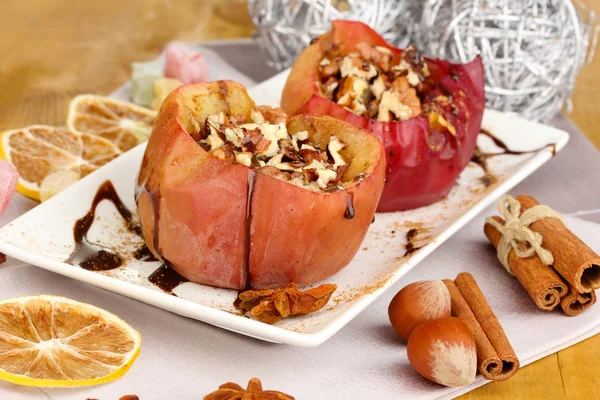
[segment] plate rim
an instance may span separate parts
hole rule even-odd
[[[513,119],[517,123],[534,124],[553,131],[557,138],[554,151],[549,147],[541,149],[528,159],[506,180],[492,189],[476,202],[463,214],[407,260],[399,261],[399,265],[381,287],[360,297],[338,316],[314,332],[303,333],[249,319],[233,313],[188,300],[113,277],[86,270],[51,258],[45,255],[24,249],[0,239],[0,251],[13,258],[50,271],[163,309],[171,312],[260,340],[304,347],[318,346],[333,336],[436,249],[502,195],[510,190],[530,175],[564,148],[570,137],[569,133],[558,128],[533,122],[514,115],[486,109],[483,120],[485,125],[486,115],[491,119],[504,118]],[[79,182],[92,180],[101,173],[103,166],[57,196],[46,203],[50,205],[77,188]],[[145,148],[146,143],[142,143],[106,165],[126,162]],[[290,72],[285,70],[248,90],[268,84]],[[5,225],[0,231],[7,230],[14,224],[38,207],[39,205]]]

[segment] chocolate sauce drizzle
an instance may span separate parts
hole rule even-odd
[[[355,216],[355,211],[353,202],[354,198],[354,193],[349,191],[346,191],[345,193],[347,205],[345,210],[344,217],[347,219],[353,219]]]
[[[73,265],[78,265],[82,268],[93,271],[104,271],[114,269],[120,267],[123,261],[120,255],[114,250],[104,246],[88,241],[87,235],[94,221],[97,207],[104,200],[108,200],[112,202],[121,216],[125,221],[128,230],[139,235],[141,234],[140,226],[134,223],[132,213],[123,203],[119,197],[114,187],[110,181],[105,181],[98,190],[94,198],[90,209],[83,217],[76,221],[73,229],[76,246],[66,262]]]
[[[244,227],[244,268],[243,272],[245,277],[245,285],[246,289],[250,289],[251,284],[250,269],[249,265],[251,238],[250,233],[251,229],[252,213],[252,201],[254,189],[256,171],[252,169],[248,169],[248,183],[247,200],[245,220]]]
[[[159,261],[150,250],[146,244],[144,244],[138,249],[134,252],[134,258],[135,258],[140,261],[149,262]]]
[[[534,153],[538,152],[549,147],[552,149],[552,156],[556,155],[556,142],[537,149],[525,151],[518,151],[510,149],[503,141],[496,137],[490,132],[482,127],[480,133],[481,134],[487,136],[493,141],[496,146],[502,149],[502,151],[497,153],[484,153],[479,146],[476,146],[471,161],[472,162],[480,166],[484,172],[484,176],[480,178],[482,184],[487,187],[495,183],[497,179],[494,175],[489,172],[487,161],[491,157],[503,155],[520,155]]]
[[[138,235],[142,235],[141,227],[135,222],[133,213],[126,207],[118,195],[114,187],[110,181],[105,181],[98,190],[94,198],[90,209],[85,216],[76,221],[73,229],[76,246],[66,262],[73,265],[77,265],[87,270],[96,271],[106,271],[118,268],[123,265],[123,257],[113,249],[88,241],[87,235],[94,221],[97,207],[104,199],[112,202],[121,216],[125,221],[128,230]],[[167,261],[149,276],[148,280],[168,294],[175,295],[173,291],[178,285],[188,281],[176,272]],[[160,261],[152,254],[146,243],[132,254],[138,260],[146,262]],[[158,245],[157,205],[153,196],[149,196],[153,199],[155,210],[154,245]],[[136,193],[137,200],[144,190],[138,187]]]
[[[406,240],[407,242],[405,248],[406,250],[404,255],[405,257],[410,255],[419,250],[422,247],[416,247],[413,242],[413,241],[416,237],[418,235],[418,231],[415,227],[406,232]]]
[[[149,281],[155,285],[168,294],[176,296],[173,291],[176,287],[183,283],[184,283],[189,281],[176,272],[167,262],[160,267],[151,274],[148,278]]]

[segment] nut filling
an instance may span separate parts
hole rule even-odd
[[[381,121],[402,121],[423,114],[428,114],[430,120],[455,135],[455,129],[435,108],[435,104],[423,104],[428,91],[427,78],[431,76],[427,62],[416,48],[410,46],[397,61],[388,48],[359,43],[352,52],[342,56],[340,46],[335,46],[326,52],[318,67],[321,95],[358,115]],[[444,103],[448,101],[447,96],[441,96],[433,101]]]
[[[342,179],[349,166],[349,161],[340,153],[347,145],[332,134],[325,150],[310,139],[308,131],[303,131],[292,134],[288,132],[285,124],[287,117],[279,108],[273,109],[267,106],[261,106],[251,112],[251,121],[239,114],[232,115],[221,113],[207,117],[198,143],[205,150],[215,157],[252,168],[279,179],[314,192],[333,192],[345,188]]]

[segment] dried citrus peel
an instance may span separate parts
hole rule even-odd
[[[110,382],[123,376],[131,366],[139,354],[141,343],[141,337],[138,332],[118,317],[97,307],[62,297],[43,295],[0,300],[0,379],[21,385],[43,387],[76,386],[88,386]]]

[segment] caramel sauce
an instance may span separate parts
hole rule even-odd
[[[149,281],[158,287],[165,292],[172,295],[177,296],[172,292],[176,287],[183,283],[188,282],[188,280],[175,271],[169,263],[167,262],[153,272],[148,278]]]
[[[105,181],[98,190],[94,198],[90,209],[83,217],[76,221],[73,230],[76,247],[66,261],[66,262],[73,265],[77,265],[87,270],[96,271],[105,271],[117,268],[121,266],[123,262],[121,256],[113,249],[88,241],[87,235],[94,221],[97,207],[103,200],[107,200],[113,203],[119,213],[126,222],[127,229],[139,235],[141,232],[139,225],[135,224],[133,220],[133,215],[129,209],[125,206],[119,197],[114,187],[110,181]]]
[[[418,231],[415,227],[406,232],[406,240],[407,242],[405,248],[405,252],[404,257],[408,256],[419,250],[422,247],[416,247],[413,242],[413,241],[416,237],[418,235]]]

